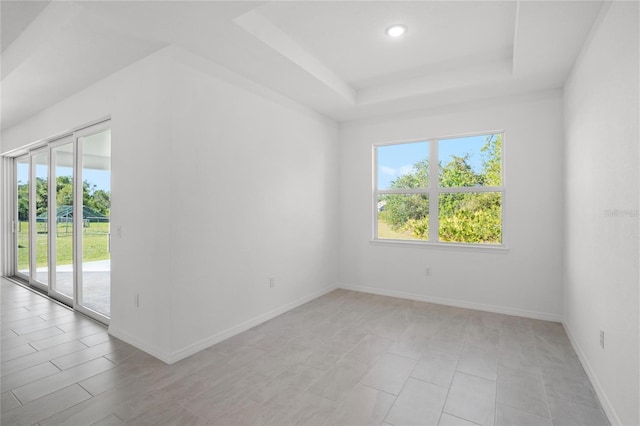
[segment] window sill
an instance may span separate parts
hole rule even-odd
[[[378,246],[382,246],[406,248],[412,248],[445,250],[475,252],[494,253],[507,254],[510,250],[506,245],[490,245],[472,244],[450,243],[440,243],[406,240],[378,239],[376,240],[371,240],[369,245]]]

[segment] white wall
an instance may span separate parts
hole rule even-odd
[[[3,133],[3,148],[5,152],[107,115],[112,116],[112,316],[109,332],[170,363],[331,289],[336,280],[337,222],[337,127],[335,123],[183,51],[169,47],[117,73]],[[276,288],[269,289],[269,276],[276,277]],[[140,293],[140,308],[134,307],[135,294]]]
[[[638,172],[639,150],[638,103],[639,83],[638,2],[613,2],[583,51],[565,87],[566,195],[565,220],[566,264],[563,311],[565,325],[612,422],[627,425],[640,424],[639,363],[639,293]],[[605,330],[605,349],[601,349],[599,342],[599,329]]]
[[[175,81],[172,122],[174,135],[171,150],[171,167],[175,168],[168,197],[173,217],[185,219],[173,222],[171,229],[172,303],[175,351],[190,351],[209,346],[224,337],[238,325],[250,320],[256,323],[264,314],[281,312],[284,306],[313,298],[335,287],[337,271],[337,142],[337,124],[281,98],[276,101],[260,96],[261,88],[246,82],[251,91],[232,83],[233,76],[209,62],[176,50],[174,57]],[[275,289],[269,286],[269,277],[275,277]]]
[[[369,121],[344,125],[341,131],[340,154],[340,236],[339,281],[343,287],[487,310],[559,321],[561,312],[562,242],[562,99],[557,91],[544,95],[489,102],[416,114],[402,118]],[[504,130],[505,170],[505,206],[504,239],[509,251],[469,251],[435,248],[420,248],[372,243],[372,144],[376,143],[489,131]],[[426,279],[423,272],[426,266],[432,267],[432,275]]]

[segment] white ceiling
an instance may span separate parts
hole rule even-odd
[[[280,2],[216,1],[68,1],[36,2],[3,0],[0,4],[2,16],[2,128],[9,127],[164,46],[175,45],[215,62],[339,121],[357,119],[562,87],[575,60],[602,6],[601,1],[346,1],[286,1]],[[404,23],[410,30],[398,40],[387,37],[383,31],[392,23]]]

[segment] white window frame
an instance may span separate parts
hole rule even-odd
[[[505,177],[505,130],[500,130],[472,133],[398,141],[374,143],[372,149],[372,211],[373,215],[372,228],[372,243],[409,246],[448,248],[458,248],[476,250],[503,250],[507,249],[505,234],[506,200]],[[502,134],[501,157],[501,186],[451,187],[439,187],[439,181],[438,154],[439,142],[445,140],[477,136],[485,136]],[[489,192],[499,192],[501,196],[501,244],[470,243],[439,241],[439,196],[443,193],[486,193]],[[385,194],[424,194],[428,196],[429,202],[429,240],[414,239],[410,240],[382,238],[378,237],[378,197]],[[425,188],[393,189],[378,189],[378,158],[377,153],[379,147],[416,143],[428,142],[429,150],[429,186]]]

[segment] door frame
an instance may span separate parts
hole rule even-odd
[[[7,212],[12,231],[4,241],[9,252],[6,261],[6,272],[20,279],[54,299],[69,306],[75,310],[107,325],[110,323],[110,317],[79,304],[82,294],[82,243],[83,219],[82,144],[79,139],[112,129],[110,118],[105,118],[60,135],[13,151],[2,156],[9,162],[3,162],[10,169],[9,174],[3,175],[11,180],[2,185],[8,189],[7,193],[10,211]],[[56,178],[54,149],[67,143],[72,143],[73,191],[73,202],[74,210],[72,228],[73,232],[72,253],[73,277],[72,298],[56,290],[56,235],[51,231],[57,231]],[[48,284],[37,281],[36,264],[36,255],[37,226],[36,217],[36,170],[34,157],[46,153],[47,162],[47,213],[47,228]],[[28,225],[29,251],[29,276],[18,271],[18,235],[17,230],[18,222],[17,161],[28,159],[29,171],[29,221]]]
[[[83,299],[83,217],[82,210],[79,215],[74,212],[74,252],[78,254],[73,256],[74,264],[74,285],[75,295],[73,303],[74,309],[97,320],[109,325],[110,318],[102,313],[91,309],[80,303]],[[83,155],[84,149],[80,139],[112,129],[110,121],[106,121],[79,130],[73,133],[74,141],[74,183],[77,182],[74,186],[74,206],[84,207],[83,202]],[[108,250],[110,251],[110,244],[108,244]]]

